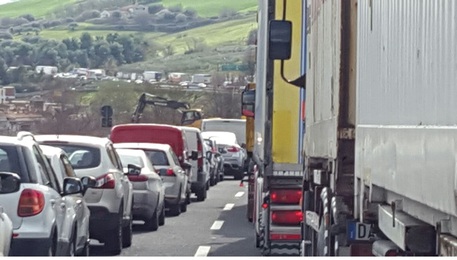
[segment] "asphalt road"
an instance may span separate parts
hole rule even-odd
[[[142,231],[142,222],[134,222],[134,232],[132,246],[123,250],[120,256],[246,256],[261,256],[260,250],[255,247],[254,228],[252,223],[248,222],[246,217],[247,187],[240,187],[239,182],[228,178],[209,189],[207,199],[203,202],[197,202],[194,195],[187,211],[176,217],[167,217],[164,226],[153,232]],[[91,248],[91,256],[105,256],[101,246],[94,244]]]

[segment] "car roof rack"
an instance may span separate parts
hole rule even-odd
[[[25,131],[19,131],[17,135],[17,139],[20,141],[21,141],[26,137],[31,137],[35,142],[36,140],[34,136],[31,132]]]

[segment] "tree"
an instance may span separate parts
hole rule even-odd
[[[89,51],[92,46],[93,42],[92,36],[89,33],[85,32],[81,35],[80,40],[81,43],[80,48]]]

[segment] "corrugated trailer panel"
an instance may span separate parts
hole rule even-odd
[[[457,1],[453,0],[424,0],[420,1],[408,0],[385,0],[381,1],[359,0],[359,12],[357,102],[356,155],[356,175],[364,180],[367,185],[374,185],[386,189],[392,197],[403,197],[408,200],[403,206],[404,211],[432,225],[442,219],[449,218],[454,228],[453,235],[457,235],[457,210],[456,206],[457,184]]]
[[[281,76],[281,61],[275,61],[274,66],[273,102],[272,149],[273,163],[281,163],[296,164],[300,163],[299,150],[301,140],[299,131],[302,121],[300,112],[301,110],[300,89],[284,81]],[[284,62],[285,77],[289,79],[295,79],[301,75],[301,71],[302,55],[301,51],[302,35],[302,19],[303,1],[296,0],[294,1],[286,1],[286,19],[293,23],[292,30],[292,43],[291,58]],[[282,19],[284,6],[282,5],[283,1],[276,1],[276,19]]]
[[[306,122],[305,151],[307,156],[314,157],[335,158],[337,153],[337,136],[339,105],[340,70],[341,28],[341,1],[327,1],[311,1],[310,20],[310,28],[308,38],[308,66],[306,95],[307,99],[306,106]]]

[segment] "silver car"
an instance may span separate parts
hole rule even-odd
[[[202,132],[203,138],[212,139],[216,140],[218,148],[224,160],[224,175],[232,175],[235,179],[239,180],[243,179],[244,175],[245,162],[247,157],[246,151],[239,144],[235,134],[231,132],[215,131]]]
[[[48,145],[61,148],[67,153],[77,176],[91,176],[96,178],[96,183],[95,187],[88,189],[84,197],[91,213],[89,222],[90,238],[97,240],[104,244],[104,248],[107,253],[117,255],[121,253],[122,248],[131,246],[132,240],[132,204],[133,200],[132,189],[132,185],[124,171],[120,159],[111,141],[107,138],[78,135],[38,135],[34,137],[41,144]],[[77,156],[72,155],[75,152]]]
[[[124,168],[124,172],[129,172],[128,177],[133,186],[133,219],[144,221],[144,227],[148,230],[156,231],[161,226],[165,224],[165,205],[164,201],[165,193],[165,187],[160,176],[156,173],[153,165],[143,150],[135,149],[129,149],[117,148],[117,144],[113,144],[119,156],[122,164]]]
[[[116,148],[133,149],[139,149],[143,150],[151,161],[155,168],[159,173],[163,180],[165,188],[165,206],[168,210],[169,215],[176,216],[183,212],[187,211],[187,206],[190,202],[189,189],[190,191],[190,180],[187,174],[180,166],[180,164],[176,155],[173,151],[170,145],[166,144],[146,143],[115,143]]]
[[[72,189],[77,189],[77,187],[67,186],[67,193],[71,194],[63,198],[62,203],[58,206],[66,210],[66,220],[59,224],[58,228],[61,230],[58,240],[68,241],[68,251],[70,256],[78,255],[89,256],[89,247],[90,241],[89,224],[90,212],[84,199],[84,194],[80,193],[72,194]],[[64,190],[63,184],[66,177],[77,178],[65,151],[59,148],[44,145],[40,145],[40,147],[47,158],[56,175],[61,190]],[[84,178],[88,178],[91,179],[92,187],[95,183],[95,178],[91,176],[88,176]]]

